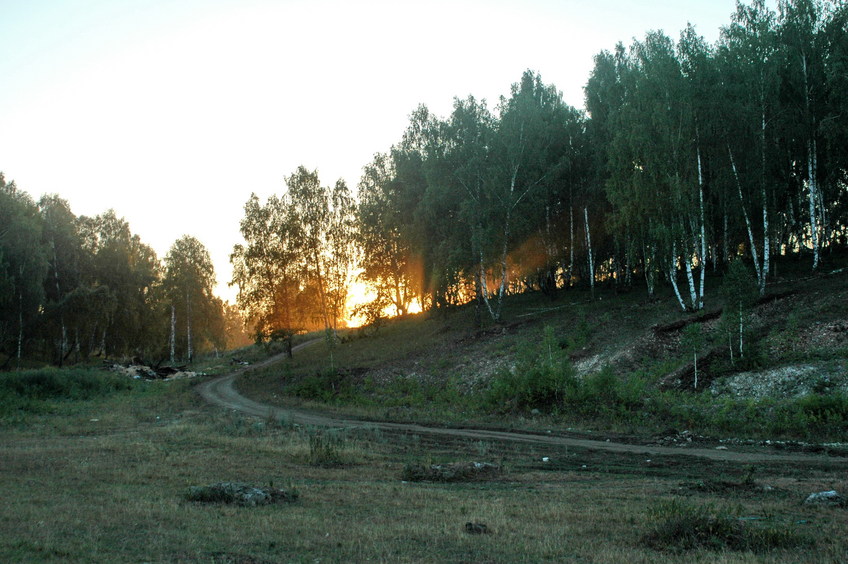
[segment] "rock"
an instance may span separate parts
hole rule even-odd
[[[465,531],[470,534],[489,534],[490,532],[486,524],[479,523],[467,522],[465,525]]]
[[[412,482],[428,481],[437,482],[459,482],[492,479],[498,476],[501,470],[498,465],[484,462],[471,462],[467,463],[437,464],[428,467],[420,464],[407,464],[403,471],[402,480]]]
[[[196,486],[189,488],[186,498],[190,501],[209,503],[224,503],[250,507],[285,502],[292,502],[297,500],[298,496],[297,492],[293,492],[272,488],[261,488],[238,482],[220,482],[209,486]]]
[[[812,505],[843,506],[848,505],[848,501],[834,490],[833,490],[809,494],[803,504]]]

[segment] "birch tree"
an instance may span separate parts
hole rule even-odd
[[[171,321],[170,348],[173,356],[176,342],[182,343],[183,358],[192,363],[196,351],[223,348],[226,344],[222,326],[223,314],[220,303],[212,293],[216,282],[214,268],[208,252],[204,245],[194,237],[185,235],[174,242],[165,258],[165,273],[163,283],[167,297],[170,302]],[[181,328],[182,340],[176,337],[177,326]]]
[[[6,359],[0,367],[8,367],[13,358],[19,367],[29,341],[33,335],[38,314],[43,298],[43,282],[47,274],[48,265],[47,258],[41,243],[42,235],[42,222],[35,204],[27,193],[19,191],[14,181],[7,183],[0,172],[0,348]]]
[[[738,4],[730,26],[723,28],[718,55],[722,67],[724,110],[720,115],[728,163],[738,198],[738,204],[745,222],[749,251],[755,267],[760,295],[764,294],[770,267],[771,254],[770,201],[768,190],[770,179],[769,167],[770,163],[769,151],[777,93],[777,48],[774,12],[767,8],[763,0],[754,0],[750,6]],[[758,210],[761,219],[759,239],[754,228],[754,210]]]

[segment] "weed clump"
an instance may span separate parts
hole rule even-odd
[[[271,487],[263,488],[253,486],[239,482],[221,482],[207,486],[196,486],[189,488],[185,498],[189,501],[204,503],[215,503],[232,504],[249,507],[278,503],[298,501],[299,493],[295,490],[284,490]]]
[[[344,439],[336,435],[323,433],[314,433],[309,436],[309,450],[308,463],[313,466],[328,468],[341,466],[345,464],[342,452],[344,444]]]
[[[737,511],[720,510],[712,505],[692,505],[674,501],[658,505],[651,513],[652,527],[641,537],[641,544],[655,550],[676,552],[697,549],[747,551],[763,553],[771,550],[793,548],[810,544],[810,539],[787,528],[773,524],[764,524],[765,519],[752,520],[739,517]]]

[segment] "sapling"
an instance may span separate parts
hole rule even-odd
[[[704,338],[701,323],[691,323],[684,329],[681,343],[684,348],[692,351],[694,362],[694,389],[698,389],[698,354],[703,345]]]

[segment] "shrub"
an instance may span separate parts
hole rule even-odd
[[[352,391],[352,387],[347,377],[335,370],[330,370],[322,373],[318,373],[304,378],[297,383],[290,386],[288,392],[297,397],[326,403],[330,403],[351,397]]]
[[[308,461],[310,465],[324,468],[340,466],[344,464],[342,453],[342,449],[344,445],[344,439],[337,435],[328,433],[314,433],[309,436],[309,456]]]
[[[551,410],[561,405],[566,387],[574,385],[573,369],[569,360],[555,338],[552,327],[546,327],[541,341],[536,345],[529,344],[519,353],[517,363],[513,369],[504,370],[494,378],[487,395],[488,403],[498,409],[516,409],[520,410],[539,409]]]
[[[641,543],[651,549],[678,551],[699,549],[749,551],[760,553],[775,549],[791,548],[811,543],[809,539],[784,527],[760,521],[744,520],[737,516],[740,510],[719,509],[710,505],[693,505],[673,501],[660,504],[651,511],[650,518],[653,523],[649,531],[642,536]]]
[[[68,400],[88,400],[133,388],[133,382],[125,377],[91,369],[67,369],[48,368],[35,370],[7,373],[0,376],[0,415],[7,416],[15,412],[42,413],[52,410],[48,402]]]

